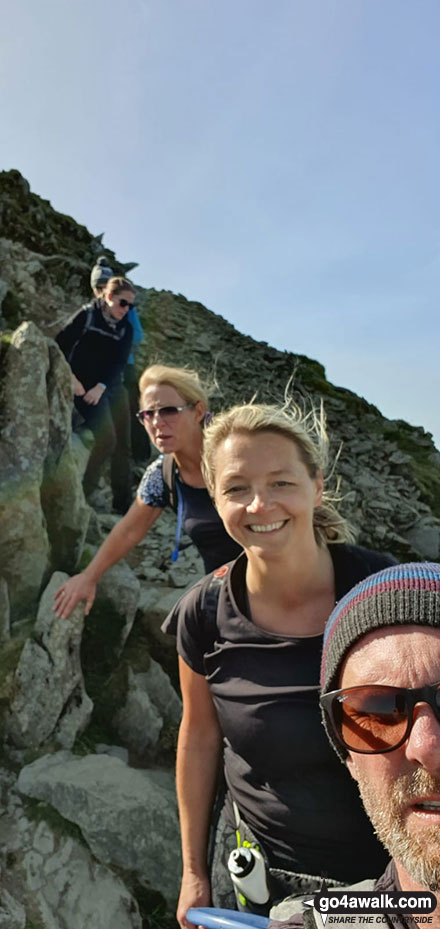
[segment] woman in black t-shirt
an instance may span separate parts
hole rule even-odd
[[[241,547],[228,535],[207,491],[201,469],[203,429],[208,403],[207,394],[196,371],[157,364],[148,367],[141,376],[139,386],[142,408],[139,414],[151,440],[161,453],[173,457],[176,470],[176,483],[178,528],[184,528],[200,553],[207,571],[237,556]],[[89,613],[95,598],[97,583],[107,569],[124,557],[142,540],[170,502],[170,493],[164,479],[161,458],[147,468],[139,486],[136,499],[124,517],[114,527],[87,568],[64,583],[55,594],[55,609],[59,618],[67,618],[79,601],[86,600],[85,614]]]
[[[325,877],[347,882],[381,873],[386,855],[374,835],[350,776],[332,753],[322,728],[318,703],[319,663],[324,625],[337,599],[363,577],[393,561],[388,557],[349,545],[351,532],[324,490],[322,471],[325,443],[323,424],[315,443],[295,415],[272,407],[248,404],[217,416],[205,432],[203,463],[204,478],[227,530],[245,550],[232,565],[220,568],[181,598],[162,628],[177,635],[183,704],[183,717],[178,740],[177,783],[182,837],[183,877],[177,916],[182,927],[187,925],[185,915],[189,906],[233,906],[232,884],[224,882],[225,860],[234,842],[235,815],[241,815],[240,836],[257,842],[264,849],[269,866],[278,871],[272,885],[275,898],[312,889]],[[220,760],[223,755],[227,797],[217,828],[213,870],[208,874],[207,845]]]

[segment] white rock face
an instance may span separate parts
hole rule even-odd
[[[1,869],[0,929],[24,929],[28,925],[40,926],[45,929],[141,929],[142,923],[137,903],[121,879],[106,867],[95,861],[87,848],[74,838],[61,835],[44,820],[37,823],[28,818],[9,778],[1,786],[5,795],[3,813],[0,819]]]
[[[93,855],[103,864],[116,866],[134,872],[142,884],[160,891],[171,905],[175,906],[180,873],[180,842],[173,775],[165,770],[138,770],[127,767],[120,759],[103,755],[75,756],[64,751],[52,755],[46,755],[21,770],[16,786],[22,794],[39,799],[53,806],[62,816],[78,825]]]
[[[18,747],[37,747],[53,736],[60,746],[71,748],[78,733],[84,730],[90,719],[93,705],[85,691],[80,659],[80,647],[84,617],[82,604],[78,605],[68,620],[59,620],[53,610],[53,596],[55,591],[68,577],[64,574],[56,571],[41,598],[34,630],[34,637],[26,640],[14,677],[14,695],[8,711],[5,728],[7,737]]]

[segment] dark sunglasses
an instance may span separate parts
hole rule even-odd
[[[118,300],[119,305],[123,308],[127,308],[126,307],[130,310],[134,307],[135,304],[126,300],[127,299],[123,298]]]
[[[334,691],[322,696],[320,700],[328,724],[341,746],[349,751],[365,754],[376,754],[390,752],[401,746],[409,736],[413,725],[414,709],[417,703],[428,703],[440,723],[440,682],[419,688],[402,688],[380,685],[366,685]]]
[[[141,422],[145,422],[149,423],[153,422],[156,416],[165,419],[171,419],[177,416],[182,411],[185,409],[194,407],[195,403],[187,403],[179,406],[166,406],[159,408],[143,410],[139,411],[136,415],[137,419]]]

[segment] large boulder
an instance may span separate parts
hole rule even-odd
[[[49,410],[46,386],[46,379],[49,368],[49,356],[47,342],[34,323],[28,322],[22,324],[13,335],[7,350],[2,378],[2,446],[0,454],[0,556],[1,572],[7,583],[12,617],[24,613],[36,600],[43,581],[49,570],[50,560],[50,545],[40,499],[40,492],[49,433]]]
[[[5,735],[17,747],[35,747],[43,744],[51,738],[62,747],[71,748],[79,732],[83,731],[90,719],[93,705],[85,691],[80,659],[80,647],[84,615],[82,605],[78,605],[67,620],[61,620],[55,614],[53,608],[53,596],[58,587],[67,579],[67,575],[57,571],[53,576],[40,601],[33,637],[26,640],[15,673],[13,696],[6,715]]]
[[[1,378],[2,402],[2,443],[0,453],[0,571],[7,584],[12,622],[34,609],[42,586],[53,567],[73,570],[78,563],[87,529],[89,515],[71,446],[71,424],[72,392],[69,368],[57,346],[45,338],[33,322],[24,322],[13,334],[10,342],[2,352],[3,368]]]
[[[0,820],[0,863],[2,874],[2,885],[0,901],[0,929],[22,929],[32,926],[50,929],[141,929],[142,923],[137,903],[129,889],[118,875],[95,860],[73,827],[48,808],[26,801],[24,805],[16,793],[10,775],[7,782],[0,772],[3,801],[2,816]]]
[[[72,446],[72,431],[71,427],[72,401],[71,373],[69,367],[57,345],[49,340],[48,349],[50,362],[47,381],[47,392],[49,412],[48,445],[44,463],[41,497],[51,548],[52,562],[58,569],[71,573],[78,564],[82,551],[88,527],[91,510],[86,502],[82,486],[81,474]]]
[[[102,754],[79,757],[65,751],[50,755],[46,755],[22,769],[18,778],[17,787],[22,794],[42,800],[54,807],[65,818],[78,825],[89,847],[98,861],[106,865],[111,864],[135,873],[141,884],[160,891],[172,907],[176,903],[180,872],[180,844],[173,775],[165,770],[139,770],[130,768],[119,759]]]

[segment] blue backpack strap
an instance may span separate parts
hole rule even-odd
[[[162,459],[162,474],[163,480],[169,492],[169,502],[172,509],[177,513],[179,500],[178,499],[176,475],[176,465],[175,460],[172,454],[165,454]]]
[[[183,523],[183,513],[184,509],[182,491],[178,483],[176,481],[175,490],[178,502],[177,505],[177,517],[175,537],[175,543],[173,551],[171,555],[171,561],[174,562],[178,561],[179,553],[180,541]]]

